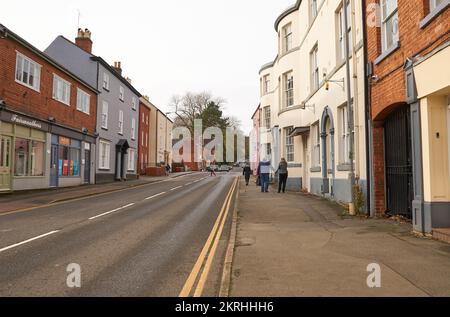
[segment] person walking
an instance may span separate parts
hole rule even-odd
[[[273,169],[271,165],[271,162],[269,158],[265,158],[264,160],[260,162],[259,167],[261,183],[261,192],[266,193],[270,192],[269,191],[270,173]]]
[[[279,178],[279,184],[278,193],[281,193],[281,191],[285,194],[288,177],[288,164],[284,157],[282,158],[279,164],[278,170],[277,171]]]
[[[170,174],[171,168],[169,164],[167,164],[165,169],[166,171],[166,176],[169,176]]]
[[[249,186],[250,177],[253,172],[250,167],[248,163],[247,163],[245,167],[243,169],[243,175],[245,176],[246,186]]]

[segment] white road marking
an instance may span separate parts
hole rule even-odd
[[[162,193],[157,194],[146,198],[145,200],[149,200],[163,195],[167,193],[166,192],[162,192]]]
[[[19,246],[36,240],[52,235],[60,231],[58,230],[54,231],[52,231],[48,233],[32,238],[27,240],[10,246],[0,249],[0,253],[4,252],[5,251]]]
[[[169,191],[174,191],[183,187],[184,186],[179,186],[177,187],[173,188]]]
[[[93,220],[116,212],[130,207],[136,204],[134,203],[132,203],[121,207],[99,215],[89,218],[89,220]]]

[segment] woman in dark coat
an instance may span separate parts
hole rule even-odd
[[[243,175],[245,176],[246,186],[249,186],[250,177],[252,174],[253,173],[249,165],[247,163],[246,165],[243,169]]]
[[[282,158],[278,168],[277,172],[279,176],[279,186],[278,193],[281,193],[282,190],[284,194],[286,190],[286,188],[288,177],[288,165],[287,161],[283,158]]]

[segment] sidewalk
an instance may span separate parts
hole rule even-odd
[[[450,245],[432,240],[414,237],[411,233],[411,225],[398,223],[387,220],[343,217],[343,207],[317,197],[298,193],[279,194],[272,188],[270,193],[264,195],[253,183],[247,188],[241,179],[238,216],[239,216],[233,267],[230,297],[258,296],[262,297],[313,296],[450,296]],[[382,287],[378,289],[370,289],[366,282],[368,277],[367,266],[372,263],[381,265],[381,275]]]
[[[137,187],[171,178],[176,178],[192,173],[190,172],[186,172],[182,173],[176,173],[172,174],[168,177],[150,177],[142,176],[138,179],[134,180],[129,180],[125,182],[118,182],[103,184],[87,185],[75,187],[47,189],[28,191],[20,191],[9,194],[4,194],[0,195],[0,214],[24,209],[33,208],[59,202],[85,197],[121,190],[123,189]]]

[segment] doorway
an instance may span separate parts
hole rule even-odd
[[[0,191],[7,191],[11,190],[11,137],[4,136],[0,136]]]
[[[51,153],[50,172],[50,187],[58,187],[58,175],[59,169],[58,150],[58,145],[52,145],[51,149]]]
[[[397,215],[412,219],[412,202],[414,197],[413,184],[412,154],[411,137],[411,118],[408,106],[404,106],[392,113],[385,121],[384,130],[385,128],[385,155],[386,177],[387,211],[388,215]]]
[[[90,184],[91,176],[91,151],[89,150],[85,150],[84,156],[85,160],[84,173],[84,184]]]

